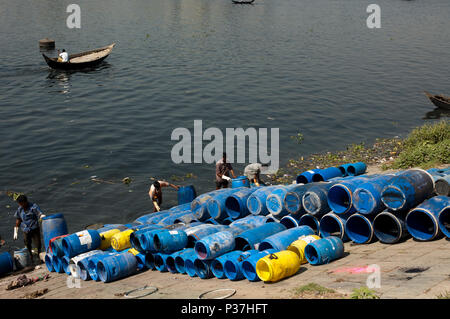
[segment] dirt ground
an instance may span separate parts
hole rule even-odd
[[[345,243],[346,256],[325,265],[315,266],[303,264],[297,274],[275,283],[240,281],[231,281],[227,279],[202,279],[182,274],[175,274],[153,270],[148,270],[115,282],[107,283],[88,281],[75,282],[73,278],[63,274],[48,272],[44,264],[40,268],[24,274],[31,279],[49,274],[49,278],[21,288],[6,290],[7,285],[20,275],[16,274],[0,279],[0,299],[36,298],[65,299],[123,299],[126,292],[147,286],[149,290],[144,290],[133,293],[135,297],[157,289],[157,291],[142,298],[163,299],[198,299],[201,294],[217,289],[232,289],[209,294],[204,297],[215,298],[234,293],[230,298],[250,299],[335,298],[350,298],[354,289],[366,287],[370,276],[374,276],[376,272],[368,272],[367,265],[378,265],[380,275],[379,288],[373,288],[374,293],[382,298],[433,298],[450,293],[450,241],[444,238],[429,242],[418,242],[411,238],[406,241],[395,245],[387,245],[379,242],[363,245],[357,245],[349,242]],[[320,293],[314,290],[298,293],[297,289],[310,283],[314,283],[333,290],[333,292]]]
[[[450,294],[450,240],[442,237],[434,241],[420,242],[411,238],[401,243],[390,245],[377,242],[366,244],[345,243],[345,256],[326,265],[314,266],[305,263],[297,273],[276,283],[240,281],[213,278],[203,279],[182,274],[147,270],[115,282],[107,283],[88,281],[77,281],[65,274],[48,272],[44,263],[24,275],[30,278],[41,278],[48,274],[48,278],[20,288],[6,290],[7,286],[21,275],[17,273],[0,279],[0,299],[34,298],[39,299],[124,299],[126,292],[147,286],[149,290],[143,290],[133,293],[133,297],[139,297],[139,294],[152,293],[140,298],[159,299],[198,299],[200,295],[210,291],[220,289],[214,293],[206,294],[204,298],[216,298],[230,294],[230,298],[249,299],[350,298],[355,289],[371,286],[373,293],[383,299],[433,299],[444,296],[448,298]],[[313,283],[332,290],[320,291],[312,289],[299,292],[300,287]],[[368,173],[372,174],[381,172],[380,167],[370,167]]]

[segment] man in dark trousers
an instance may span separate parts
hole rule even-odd
[[[175,185],[165,181],[155,181],[151,186],[148,193],[150,198],[151,198],[154,208],[154,212],[158,212],[161,211],[162,197],[162,192],[161,188],[164,187],[169,187],[169,186],[177,190],[178,190],[180,186],[179,185]]]
[[[14,228],[14,234],[13,239],[17,241],[18,235],[18,229],[20,225],[24,234],[24,242],[30,254],[32,263],[33,263],[32,242],[34,242],[37,248],[39,256],[41,249],[41,235],[40,231],[39,220],[46,216],[42,212],[37,204],[30,203],[25,195],[19,195],[16,200],[19,206],[14,216],[16,217],[16,224]]]
[[[231,164],[226,161],[226,153],[224,152],[221,160],[219,160],[216,164],[216,190],[222,188],[227,188],[229,184],[229,181],[231,181],[230,174],[231,173],[234,179],[235,178],[236,178],[235,174],[231,165]]]

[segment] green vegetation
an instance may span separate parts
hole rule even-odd
[[[322,286],[315,283],[310,283],[297,288],[296,287],[295,291],[297,294],[301,294],[305,293],[319,295],[323,295],[329,293],[334,293],[336,292],[332,289],[327,288]]]
[[[413,130],[407,138],[403,141],[401,146],[403,150],[390,166],[386,165],[384,168],[404,169],[414,167],[420,167],[426,169],[436,166],[450,163],[450,123],[447,121],[441,121],[434,124],[427,124]]]
[[[303,134],[299,133],[297,135],[293,136],[291,136],[291,139],[295,140],[298,144],[301,144],[302,143],[304,139]]]
[[[437,166],[450,163],[450,123],[444,120],[433,124],[426,124],[413,130],[406,139],[393,138],[389,139],[377,139],[372,146],[362,143],[349,145],[345,151],[329,152],[318,154],[313,154],[305,158],[302,156],[297,159],[290,159],[285,167],[280,168],[274,175],[270,176],[272,184],[290,184],[296,177],[300,173],[311,169],[318,168],[336,167],[343,164],[362,161],[368,165],[381,165],[381,169],[405,169],[413,167],[420,167],[426,169]],[[300,143],[304,140],[300,132],[297,136],[290,137]]]
[[[377,295],[375,291],[366,287],[362,287],[358,289],[354,288],[352,293],[351,296],[352,299],[379,299],[380,297],[381,296]]]
[[[437,294],[437,299],[450,299],[450,291],[446,291],[442,293],[438,295]]]

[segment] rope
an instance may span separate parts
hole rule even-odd
[[[224,299],[228,298],[232,296],[236,293],[236,290],[234,289],[228,288],[224,288],[222,289],[217,289],[208,291],[203,293],[199,295],[198,299],[208,299],[206,298],[201,298],[203,297],[209,293],[213,292],[224,291],[232,291],[228,294],[220,297],[212,298],[213,299]]]
[[[158,291],[158,289],[157,287],[149,286],[145,286],[143,287],[131,290],[125,293],[124,292],[124,297],[129,298],[140,298],[146,296],[147,296],[154,293],[154,292]],[[135,296],[130,296],[131,293],[139,291],[147,290],[149,289],[153,289],[152,291],[145,293],[141,295]]]

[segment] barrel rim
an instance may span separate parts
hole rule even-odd
[[[375,216],[373,223],[374,234],[382,243],[386,243],[390,244],[398,242],[403,236],[403,228],[397,216],[394,214],[388,211],[383,211]],[[377,234],[379,234],[379,233],[376,229],[375,224],[376,220],[381,216],[389,216],[397,225],[399,231],[398,236],[393,240],[395,241],[386,241],[381,239]]]
[[[450,238],[450,229],[447,229],[441,222],[441,214],[444,213],[444,210],[447,214],[447,210],[449,210],[448,213],[450,216],[450,206],[445,206],[438,214],[438,219],[439,227],[442,232],[446,237]]]
[[[346,227],[346,233],[347,235],[353,242],[361,244],[368,243],[372,241],[374,235],[374,231],[373,226],[369,219],[365,216],[362,214],[356,213],[352,215],[347,219],[345,227]],[[366,240],[362,242],[360,241],[355,240],[351,234],[353,233],[348,231],[349,220],[351,225],[351,219],[356,219],[354,218],[359,218],[361,219],[369,226],[370,234]]]
[[[415,239],[422,241],[427,241],[432,240],[438,236],[439,234],[439,224],[438,220],[434,214],[429,210],[425,208],[419,207],[417,207],[408,212],[408,213],[405,218],[405,224],[408,231]],[[419,213],[423,213],[429,217],[430,217],[433,223],[433,226],[434,230],[432,235],[427,238],[421,237],[423,238],[417,237],[417,232],[413,231],[414,232],[411,232],[411,228],[408,222],[408,218],[412,218],[412,214],[416,214]]]
[[[49,215],[42,218],[42,220],[49,220],[53,219],[60,218],[64,219],[64,215],[61,213],[57,213],[55,214]]]

